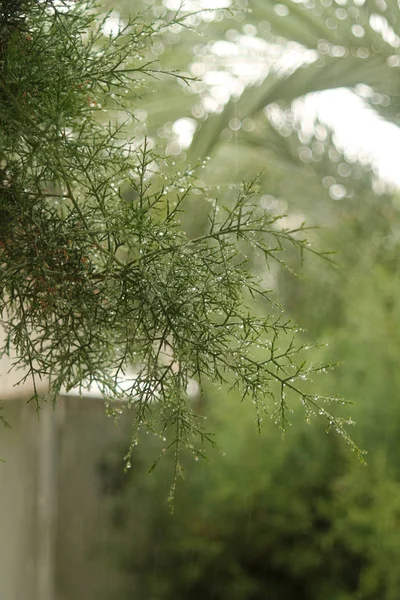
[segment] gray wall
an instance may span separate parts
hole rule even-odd
[[[118,575],[105,566],[102,550],[107,543],[108,513],[107,498],[102,495],[99,476],[99,461],[118,438],[126,438],[126,422],[116,426],[113,421],[105,416],[103,401],[93,398],[64,397],[59,399],[55,411],[50,404],[43,403],[39,420],[34,406],[23,400],[13,400],[4,404],[4,413],[11,425],[10,430],[0,425],[0,455],[5,462],[0,463],[0,600],[86,600],[115,599],[114,592],[118,586]]]
[[[0,465],[0,597],[9,600],[38,599],[39,585],[39,563],[42,557],[42,547],[38,539],[38,531],[40,516],[40,504],[44,501],[39,492],[39,482],[41,478],[39,441],[43,423],[38,421],[34,406],[16,400],[6,405],[3,411],[13,428],[4,428],[0,423],[0,456],[4,461]]]

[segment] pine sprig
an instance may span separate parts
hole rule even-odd
[[[118,414],[122,406],[133,409],[133,446],[143,426],[167,439],[175,454],[175,480],[181,471],[179,456],[185,446],[197,456],[203,453],[202,445],[212,441],[186,392],[192,380],[202,388],[205,379],[236,388],[255,405],[259,429],[265,412],[285,427],[289,395],[299,398],[307,414],[318,413],[356,449],[344,429],[343,422],[325,411],[318,396],[309,394],[303,383],[310,375],[327,367],[311,368],[302,359],[305,348],[297,340],[296,327],[283,317],[272,296],[253,273],[246,255],[251,251],[261,253],[267,262],[285,263],[281,257],[288,243],[301,253],[312,251],[305,240],[306,226],[291,230],[280,227],[280,219],[259,208],[254,182],[244,184],[227,208],[215,201],[210,213],[208,231],[192,240],[184,233],[179,220],[190,192],[190,173],[164,181],[168,166],[143,140],[129,139],[130,115],[128,121],[104,122],[106,107],[122,108],[121,97],[110,101],[111,90],[136,89],[137,75],[154,75],[155,67],[139,60],[156,27],[142,22],[140,14],[123,26],[113,39],[104,37],[94,2],[58,3],[49,1],[29,5],[27,16],[7,45],[7,57],[0,79],[0,266],[0,322],[6,333],[2,354],[16,349],[14,367],[22,370],[22,379],[31,378],[36,402],[40,404],[38,380],[48,381],[49,394],[55,401],[62,389],[98,387],[107,400],[109,413]],[[253,301],[261,303],[265,316],[254,316]]]

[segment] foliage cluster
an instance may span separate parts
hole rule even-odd
[[[320,599],[322,595],[349,600],[357,598],[395,600],[399,583],[396,566],[400,550],[398,539],[399,484],[385,465],[385,455],[375,453],[367,468],[350,459],[334,436],[327,437],[323,429],[297,422],[283,445],[279,439],[279,433],[270,426],[260,439],[253,435],[254,424],[242,406],[231,411],[226,410],[232,398],[215,398],[215,390],[210,397],[210,409],[207,413],[219,430],[222,453],[212,456],[211,465],[200,464],[190,470],[175,499],[175,515],[169,516],[163,501],[168,475],[162,467],[153,478],[144,478],[147,439],[135,454],[134,472],[127,480],[119,460],[109,459],[102,468],[102,483],[111,505],[109,517],[114,533],[109,532],[101,554],[111,574],[115,568],[122,577],[123,584],[114,592],[114,597],[124,600],[137,595],[162,600],[179,597],[246,600]]]
[[[324,404],[337,398],[317,396],[304,381],[327,366],[306,365],[295,338],[296,328],[286,320],[252,272],[246,256],[250,249],[282,265],[281,252],[289,244],[301,252],[310,250],[304,238],[305,227],[283,228],[278,218],[259,206],[254,183],[242,185],[227,208],[216,201],[209,205],[208,226],[205,234],[191,239],[180,226],[180,215],[193,187],[191,171],[167,173],[167,164],[151,149],[147,139],[129,136],[135,116],[127,109],[122,120],[124,91],[140,91],[144,76],[153,77],[158,73],[153,63],[142,61],[147,43],[163,29],[183,20],[177,15],[148,24],[143,13],[130,18],[113,36],[104,36],[105,17],[100,17],[95,2],[46,0],[42,2],[2,3],[2,60],[0,106],[1,134],[0,313],[5,335],[2,353],[17,352],[13,368],[23,369],[22,381],[32,378],[33,400],[40,404],[38,380],[44,380],[54,401],[63,389],[97,387],[109,402],[109,412],[117,416],[123,404],[133,410],[133,445],[137,444],[137,432],[142,426],[166,437],[175,454],[175,477],[180,471],[179,454],[183,445],[200,455],[204,441],[211,440],[191,405],[187,390],[193,380],[202,389],[204,378],[233,386],[255,403],[259,428],[264,410],[285,428],[290,394],[300,398],[307,415],[319,414],[354,447],[343,427],[343,420],[330,414]],[[249,307],[254,298],[262,305],[261,316],[255,316]],[[200,446],[194,449],[192,437],[200,438]],[[154,404],[161,405],[161,411],[153,414]]]

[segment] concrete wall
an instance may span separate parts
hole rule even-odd
[[[0,456],[4,461],[0,465],[0,598],[10,600],[30,599],[35,600],[48,600],[48,595],[42,594],[44,587],[51,588],[51,581],[44,582],[43,578],[49,576],[43,571],[44,543],[49,543],[47,521],[51,514],[47,513],[48,487],[41,462],[43,457],[42,448],[43,437],[48,421],[48,411],[44,411],[41,421],[38,421],[34,406],[16,400],[5,406],[3,413],[12,425],[10,429],[3,427],[0,423]]]
[[[93,398],[61,397],[54,411],[51,404],[43,404],[38,418],[35,406],[21,399],[3,403],[4,413],[11,425],[10,429],[0,426],[0,455],[5,462],[0,463],[0,600],[97,600],[116,597],[114,593],[118,586],[118,576],[106,568],[101,549],[105,547],[107,539],[108,517],[106,499],[102,494],[98,463],[112,443],[120,437],[126,438],[125,425],[116,426],[113,421],[105,416],[103,401]]]

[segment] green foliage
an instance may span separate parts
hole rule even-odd
[[[122,410],[117,400],[134,409],[132,446],[137,443],[137,432],[142,426],[168,438],[175,455],[175,477],[180,472],[179,453],[184,446],[201,455],[203,441],[212,441],[191,405],[186,389],[193,379],[201,388],[205,379],[235,387],[255,404],[259,428],[265,411],[285,429],[290,395],[299,397],[307,415],[320,414],[356,449],[343,428],[344,421],[330,414],[324,404],[337,398],[316,396],[303,381],[327,367],[306,365],[291,325],[251,271],[246,252],[250,250],[284,266],[280,253],[288,244],[302,252],[310,249],[304,238],[305,227],[284,228],[277,217],[260,208],[254,183],[243,185],[227,208],[215,200],[209,208],[209,224],[205,234],[191,239],[180,226],[180,215],[190,194],[200,194],[191,171],[167,173],[168,165],[155,154],[148,139],[129,136],[135,118],[124,106],[123,91],[141,89],[143,77],[159,73],[151,61],[142,61],[148,42],[172,22],[147,22],[141,13],[121,25],[115,36],[104,37],[103,30],[107,17],[100,19],[95,2],[48,2],[16,4],[10,13],[3,9],[3,59],[0,85],[1,157],[0,300],[1,323],[6,333],[2,353],[16,349],[15,367],[23,370],[22,381],[31,378],[37,406],[40,402],[38,380],[45,380],[54,401],[63,388],[98,386],[114,416]],[[251,305],[254,299],[260,303],[262,316],[253,316]],[[155,400],[162,408],[156,419],[153,415]],[[201,446],[193,448],[192,437],[200,438]],[[183,21],[177,14],[172,24]]]
[[[135,451],[132,477],[124,477],[120,461],[109,460],[102,467],[103,488],[110,502],[109,520],[115,525],[102,552],[110,570],[117,569],[124,582],[114,597],[124,600],[139,596],[163,600],[179,597],[246,600],[290,600],[295,597],[306,600],[317,600],[324,596],[346,600],[361,598],[371,600],[396,598],[399,582],[396,565],[400,551],[398,517],[400,509],[398,482],[391,478],[382,455],[375,455],[367,468],[349,459],[336,438],[326,435],[322,428],[298,422],[284,444],[279,439],[279,433],[269,425],[261,439],[253,435],[254,423],[243,406],[227,411],[231,398],[210,392],[210,405],[206,413],[220,432],[220,453],[212,456],[211,466],[200,463],[188,472],[185,482],[176,495],[174,516],[169,515],[163,498],[168,474],[162,466],[154,478],[143,478],[146,451],[152,451],[148,441]]]

